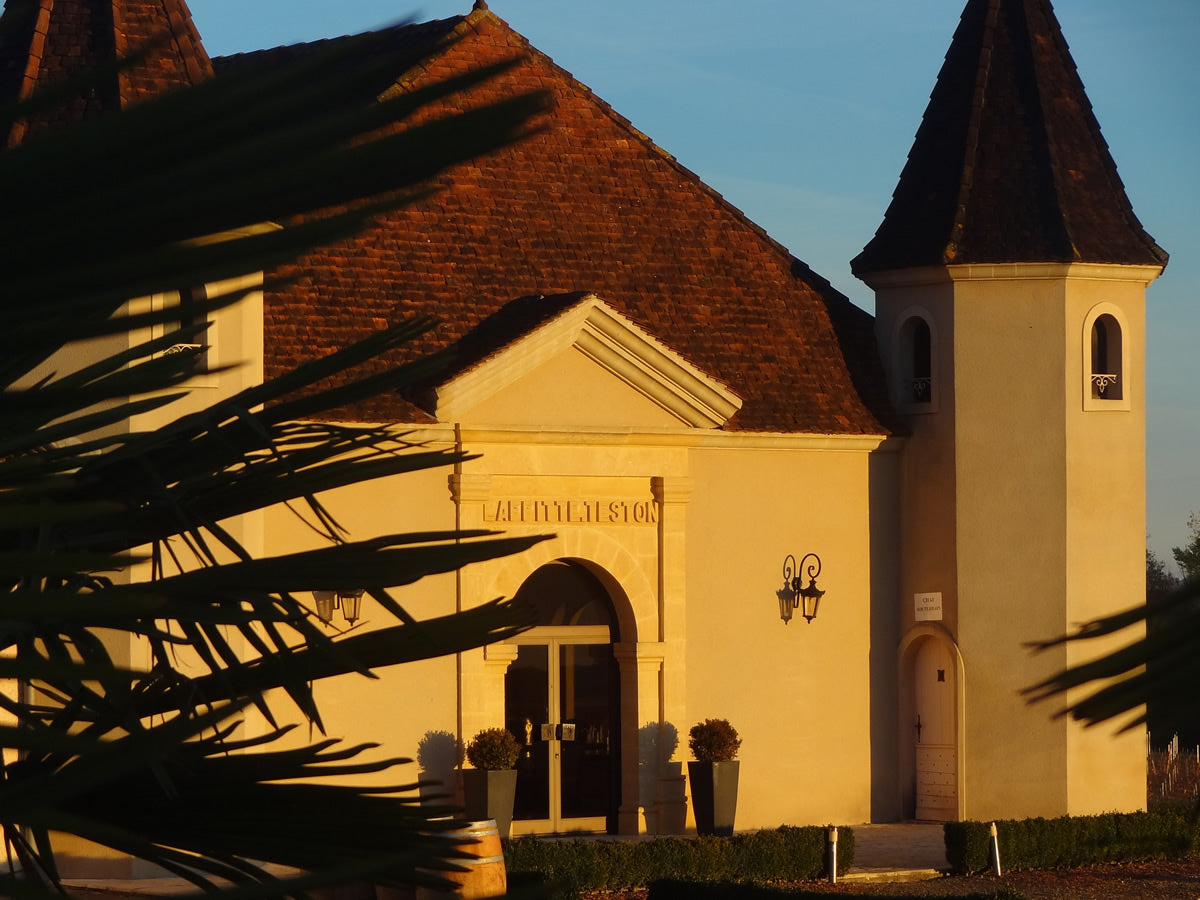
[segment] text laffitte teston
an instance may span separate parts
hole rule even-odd
[[[660,509],[654,500],[606,499],[581,499],[525,498],[488,500],[484,504],[484,521],[489,523],[565,525],[570,524],[613,525],[658,525]]]

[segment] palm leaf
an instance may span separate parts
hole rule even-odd
[[[356,377],[342,375],[401,345],[434,323],[405,322],[266,383],[142,433],[122,427],[133,417],[168,406],[185,392],[193,361],[163,350],[202,338],[204,324],[178,330],[176,306],[130,313],[128,301],[270,269],[310,247],[347,237],[382,211],[428,194],[430,177],[523,136],[544,99],[528,93],[481,106],[460,100],[466,92],[510,67],[509,62],[367,104],[347,102],[415,60],[387,54],[385,37],[366,36],[269,74],[237,73],[0,151],[6,203],[0,217],[0,298],[6,318],[0,345],[0,582],[6,587],[0,638],[0,678],[17,678],[27,689],[0,702],[17,726],[0,728],[0,824],[20,868],[0,884],[11,896],[46,896],[58,879],[51,834],[66,831],[161,865],[211,892],[225,878],[248,900],[361,875],[392,883],[417,883],[456,856],[436,818],[450,809],[416,805],[409,778],[387,789],[321,781],[389,772],[401,760],[360,759],[363,749],[322,742],[301,749],[271,750],[282,730],[252,741],[237,738],[232,719],[250,705],[274,722],[266,696],[278,688],[319,728],[313,681],[463,650],[511,636],[526,625],[522,612],[500,601],[448,617],[418,622],[389,590],[425,576],[527,548],[537,539],[468,532],[397,535],[351,543],[318,495],[371,478],[391,477],[470,458],[415,446],[395,427],[327,425],[312,418],[383,390],[403,390],[444,363],[435,358]],[[277,503],[302,506],[332,546],[308,553],[253,560],[221,522]],[[400,625],[330,636],[298,598],[307,590],[361,584]],[[100,631],[148,643],[148,668],[118,664]],[[73,366],[54,366],[91,339],[116,337],[123,350]],[[0,115],[10,122],[48,107],[87,83],[75,82]],[[284,883],[262,869],[259,860],[322,869]],[[152,547],[153,582],[127,577],[146,546]],[[237,291],[194,305],[205,316],[245,296]],[[203,664],[197,674],[184,673],[173,662],[184,648]],[[139,342],[124,337],[151,326],[167,328],[161,337]],[[104,158],[105,179],[79,160]],[[328,822],[358,821],[359,830],[325,827]],[[236,653],[230,635],[240,636],[248,650]],[[171,195],[169,212],[153,201]]]
[[[1167,595],[1137,607],[1085,623],[1071,633],[1030,645],[1038,651],[1068,643],[1080,643],[1115,636],[1130,628],[1144,628],[1142,636],[1098,658],[1065,669],[1023,691],[1032,703],[1061,697],[1070,692],[1082,695],[1065,704],[1059,713],[1091,725],[1126,716],[1122,731],[1145,724],[1145,705],[1157,701],[1184,719],[1200,716],[1200,700],[1191,688],[1200,678],[1200,657],[1194,650],[1200,644],[1200,581],[1186,582]],[[1154,627],[1154,621],[1169,621],[1169,627]]]

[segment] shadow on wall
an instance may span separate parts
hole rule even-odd
[[[421,784],[419,789],[422,805],[445,804],[460,805],[456,799],[456,768],[461,765],[464,755],[463,743],[452,733],[447,731],[427,731],[418,743],[417,760]]]
[[[647,723],[638,730],[639,764],[639,802],[644,812],[647,832],[651,834],[681,834],[685,832],[687,806],[686,781],[681,762],[672,760],[679,743],[678,729],[669,721]]]

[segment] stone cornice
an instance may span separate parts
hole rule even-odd
[[[870,273],[861,277],[874,290],[895,287],[946,284],[965,281],[1042,280],[1085,280],[1140,283],[1146,286],[1162,274],[1164,267],[1160,265],[1127,265],[1084,263],[976,263],[950,266],[931,266],[899,269]]]

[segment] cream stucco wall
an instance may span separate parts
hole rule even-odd
[[[616,657],[621,671],[622,739],[622,832],[660,830],[679,817],[687,727],[705,717],[728,716],[744,736],[739,828],[872,818],[871,560],[870,471],[878,439],[703,434],[684,428],[614,432],[595,425],[571,430],[461,427],[430,430],[425,436],[459,439],[464,450],[482,455],[450,472],[438,470],[323,497],[355,537],[426,527],[500,527],[506,534],[554,534],[553,538],[517,556],[469,566],[453,578],[428,579],[395,593],[408,610],[424,617],[514,592],[539,565],[557,559],[580,560],[602,579],[617,611]],[[500,645],[381,673],[376,683],[348,677],[319,688],[329,733],[350,741],[381,740],[389,754],[412,755],[428,731],[451,731],[464,738],[504,720],[504,672],[514,653]],[[828,592],[815,623],[781,623],[775,593],[782,585],[782,557],[803,547],[820,553],[825,567],[820,583]],[[312,544],[315,538],[289,513],[272,510],[266,526],[270,553]],[[644,771],[647,728],[679,736],[674,756],[652,778]],[[586,521],[589,512],[568,513],[567,501],[643,510],[614,521]],[[366,599],[365,628],[381,619]]]
[[[1066,438],[1062,424],[1062,389],[1067,367],[1061,351],[1064,330],[1061,280],[989,279],[956,281],[954,366],[955,404],[956,542],[959,578],[958,642],[966,665],[966,814],[972,818],[1011,815],[1052,815],[1066,813],[1067,766],[1064,722],[1050,718],[1049,709],[1029,709],[1019,690],[1060,668],[1066,657],[1060,650],[1031,657],[1025,642],[1062,633],[1066,626]]]
[[[872,277],[877,293],[877,332],[895,388],[897,328],[915,309],[934,323],[936,403],[908,416],[913,432],[902,465],[902,626],[910,646],[919,631],[939,634],[954,647],[961,664],[958,710],[958,815],[973,818],[1075,813],[1141,808],[1145,802],[1145,744],[1136,730],[1117,739],[1108,728],[1085,730],[1052,715],[1051,705],[1029,707],[1019,690],[1102,648],[1072,645],[1031,656],[1025,643],[1060,635],[1080,622],[1137,603],[1144,595],[1144,405],[1140,394],[1144,368],[1144,291],[1157,268],[1034,264],[918,270]],[[1089,341],[1084,321],[1100,302],[1111,304],[1126,328],[1125,403],[1084,403]],[[913,623],[913,593],[941,592],[942,620],[932,624]],[[904,751],[910,709],[902,692],[900,719],[902,772],[911,764]]]
[[[876,333],[895,408],[910,411],[907,421],[910,431],[895,459],[896,475],[892,491],[897,503],[897,576],[877,590],[881,609],[891,607],[897,620],[895,653],[887,676],[896,682],[892,748],[894,765],[892,806],[885,820],[915,816],[915,724],[917,717],[913,692],[913,664],[920,640],[933,634],[937,640],[953,645],[957,632],[959,595],[955,453],[955,414],[953,289],[949,282],[920,278],[889,281],[886,292],[879,292],[876,307]],[[932,395],[928,404],[909,403],[909,385],[897,375],[901,373],[905,323],[914,318],[925,320],[931,331]],[[937,595],[940,599],[939,619],[935,623],[916,622],[915,595]],[[960,739],[955,789],[959,808],[966,794],[962,781],[964,769]]]
[[[692,463],[694,490],[688,513],[688,699],[685,720],[678,723],[683,746],[689,725],[708,717],[730,718],[743,740],[738,827],[770,827],[781,823],[860,822],[871,819],[871,601],[869,457],[861,444],[831,442],[823,449],[739,449],[734,446],[695,451]],[[797,616],[787,625],[780,621],[776,593],[783,585],[782,565],[787,554],[819,553],[823,567],[817,584],[827,592],[812,623]]]
[[[1088,324],[1098,310],[1120,318],[1125,353],[1123,402],[1085,403],[1084,381],[1065,385],[1067,446],[1080,449],[1072,453],[1067,478],[1067,564],[1074,576],[1067,586],[1067,601],[1072,623],[1097,617],[1140,601],[1145,591],[1145,327],[1145,286],[1158,272],[1132,272],[1124,279],[1100,270],[1067,284],[1065,354],[1081,372],[1090,372]],[[1073,814],[1097,813],[1111,809],[1137,809],[1145,807],[1145,736],[1141,726],[1117,735],[1109,724],[1089,731],[1072,724],[1068,730],[1068,806]],[[1113,639],[1068,646],[1067,660],[1074,665],[1128,642],[1135,636],[1127,632]],[[1097,784],[1111,784],[1111,789],[1098,797]]]
[[[435,742],[438,733],[458,734],[455,658],[451,656],[380,670],[374,680],[354,673],[315,684],[314,693],[324,719],[326,733],[349,743],[378,742],[385,746],[375,756],[399,756],[417,759],[427,737]],[[448,466],[355,485],[319,497],[352,540],[427,530],[451,531],[456,524],[447,486]],[[329,545],[302,517],[303,503],[293,503],[294,509],[276,507],[266,512],[264,536],[266,555],[285,554]],[[448,615],[456,610],[455,574],[429,576],[413,584],[392,589],[393,598],[417,620]],[[373,599],[364,596],[357,629],[365,631],[397,624]],[[405,776],[415,781],[420,771],[426,777],[447,781],[445,790],[454,791],[449,767],[436,756],[428,761],[422,752],[418,761],[427,765],[412,766]],[[416,435],[429,450],[452,446],[450,430]],[[275,696],[274,703],[292,721],[298,717],[285,697]],[[361,780],[395,784],[396,773],[381,773]],[[327,631],[349,627],[338,612]],[[305,727],[293,736],[295,744],[312,737]]]

